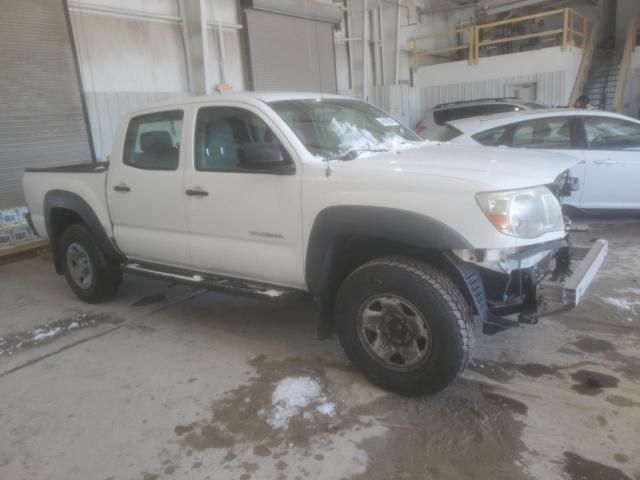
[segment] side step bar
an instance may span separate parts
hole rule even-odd
[[[124,272],[162,280],[172,281],[177,283],[233,295],[249,297],[278,302],[295,298],[309,297],[308,293],[304,291],[234,278],[187,270],[144,262],[131,261],[124,264]]]

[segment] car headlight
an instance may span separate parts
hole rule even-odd
[[[476,198],[477,202],[491,223],[500,231],[508,235],[524,238],[535,238],[549,232],[564,230],[564,221],[560,203],[547,187],[535,187],[519,190],[477,193]]]

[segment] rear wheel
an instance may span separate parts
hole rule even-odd
[[[108,261],[96,243],[92,235],[84,225],[74,224],[67,228],[63,233],[60,239],[59,245],[63,266],[64,274],[67,282],[77,296],[87,303],[99,303],[113,298],[117,292],[122,280],[122,272],[119,265]]]
[[[469,306],[460,292],[444,273],[421,261],[403,257],[388,257],[372,261],[353,272],[342,284],[336,302],[336,321],[341,344],[352,361],[375,384],[405,396],[439,392],[453,382],[465,368],[469,360],[473,339],[472,315]]]

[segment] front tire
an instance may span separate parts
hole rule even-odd
[[[438,392],[452,383],[465,368],[469,360],[474,339],[471,311],[462,294],[446,275],[422,261],[405,257],[387,257],[371,261],[351,273],[342,284],[337,296],[335,315],[340,342],[351,361],[376,385],[400,394],[410,396]]]
[[[122,280],[122,271],[119,265],[108,261],[96,243],[92,235],[84,225],[75,224],[68,227],[63,233],[60,239],[59,246],[66,281],[77,296],[84,301],[91,304],[103,302],[111,299],[116,295]]]

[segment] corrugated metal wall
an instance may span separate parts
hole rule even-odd
[[[507,86],[526,83],[534,83],[536,87],[536,100],[551,106],[567,105],[568,97],[571,93],[566,87],[566,71],[542,73],[534,75],[523,75],[487,80],[466,82],[455,84],[420,88],[403,85],[398,85],[371,87],[368,100],[404,122],[408,126],[413,128],[424,116],[426,110],[442,103],[483,98],[505,97]]]
[[[0,208],[25,204],[20,183],[25,167],[86,162],[91,160],[91,154],[76,72],[63,0],[1,0],[0,8]]]

